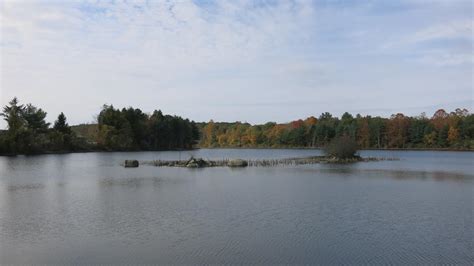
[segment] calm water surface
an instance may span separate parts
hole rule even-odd
[[[474,264],[474,152],[363,151],[362,156],[398,157],[401,161],[387,161],[338,165],[329,164],[240,169],[218,168],[194,169],[143,166],[133,169],[123,169],[119,164],[125,159],[151,160],[156,159],[184,159],[192,155],[211,159],[232,158],[256,159],[319,155],[319,150],[228,150],[222,149],[184,152],[96,153],[8,157],[0,157],[0,264],[19,263],[114,263],[169,263],[173,264],[194,263],[247,263],[270,264],[280,263],[359,264]]]

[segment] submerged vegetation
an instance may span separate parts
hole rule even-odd
[[[140,164],[162,167],[181,167],[192,168],[215,167],[263,167],[286,166],[302,165],[324,163],[352,163],[359,162],[382,161],[389,160],[387,161],[399,160],[396,158],[389,158],[361,157],[357,156],[345,158],[339,158],[332,156],[313,156],[311,157],[275,159],[257,159],[253,160],[231,159],[211,160],[207,160],[200,158],[191,158],[187,160],[164,160],[144,161]]]
[[[383,149],[441,149],[474,150],[474,116],[465,109],[458,109],[450,113],[440,109],[429,119],[425,114],[415,117],[406,116],[400,113],[387,118],[356,115],[355,117],[348,113],[344,113],[341,118],[334,117],[329,113],[323,113],[317,118],[313,117],[284,124],[270,122],[263,125],[251,125],[247,123],[219,123],[211,121],[207,123],[198,123],[176,116],[166,115],[158,110],[148,114],[132,107],[117,109],[110,105],[104,105],[98,115],[96,124],[69,126],[65,114],[61,112],[52,126],[45,120],[47,112],[31,104],[23,105],[15,97],[7,106],[3,107],[1,114],[7,123],[7,130],[0,130],[0,154],[27,154],[57,152],[92,151],[120,151],[188,149],[195,147],[234,147],[261,148],[313,147],[324,148],[329,156],[344,158],[354,157],[356,149],[378,148]]]

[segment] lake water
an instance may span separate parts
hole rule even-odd
[[[300,157],[320,154],[319,150],[295,150],[206,149],[186,152],[93,153],[10,157],[0,157],[0,264],[22,263],[113,263],[219,264],[226,263],[281,264],[474,264],[474,152],[392,151],[362,151],[361,156],[396,157],[399,161],[366,162],[347,165],[327,164],[234,169],[222,168],[189,169],[183,168],[160,168],[144,165],[137,168],[124,168],[119,165],[125,159],[151,160],[158,159],[184,159],[192,155],[211,159],[234,158],[246,159]]]

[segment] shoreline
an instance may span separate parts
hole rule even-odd
[[[37,153],[25,154],[1,154],[0,152],[0,157],[30,156],[47,155],[61,155],[65,154],[88,153],[101,152],[105,153],[120,152],[118,153],[127,152],[158,152],[181,151],[190,151],[204,149],[216,150],[233,149],[239,149],[244,150],[248,149],[265,150],[276,150],[280,149],[293,150],[321,150],[324,148],[318,147],[198,147],[190,149],[182,149],[160,150],[127,150],[129,151],[119,150],[114,151],[112,150],[95,150],[73,151],[46,151]],[[370,148],[366,149],[361,149],[357,151],[428,151],[451,152],[474,152],[474,149],[462,149],[440,148],[375,148]]]
[[[463,149],[443,148],[363,148],[365,149],[360,149],[357,151],[369,151],[373,150],[390,151],[445,151],[468,152],[474,152],[474,149]],[[300,150],[322,150],[325,148],[323,147],[202,147],[196,149],[254,149],[269,150],[276,149]]]
[[[94,150],[72,151],[47,151],[35,153],[21,154],[4,154],[0,153],[0,157],[6,157],[25,156],[30,156],[51,155],[60,155],[67,154],[88,153],[108,153],[121,152],[119,153],[126,152],[158,152],[179,151],[188,151],[197,150],[200,148],[194,148],[190,149],[181,149],[159,150],[107,150]]]

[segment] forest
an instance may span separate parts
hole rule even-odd
[[[356,115],[355,117],[347,112],[343,114],[341,118],[335,117],[329,113],[323,113],[317,118],[312,116],[303,120],[297,120],[289,123],[279,124],[272,122],[260,125],[252,125],[240,122],[230,123],[220,123],[212,121],[199,124],[202,134],[199,147],[273,147],[277,148],[292,147],[325,147],[334,137],[347,136],[357,143],[359,149],[441,149],[470,150],[474,149],[474,115],[467,110],[459,108],[449,113],[442,109],[436,111],[432,117],[427,117],[425,113],[414,117],[407,116],[401,113],[395,114],[388,118]]]
[[[0,153],[9,155],[22,154],[53,153],[83,151],[117,151],[191,149],[199,139],[199,130],[194,122],[177,116],[163,115],[161,111],[155,110],[151,115],[144,113],[139,109],[130,108],[117,109],[110,105],[104,105],[97,118],[97,124],[89,126],[89,134],[80,134],[84,127],[78,126],[69,126],[65,115],[62,112],[52,126],[45,120],[47,112],[31,104],[21,105],[17,98],[13,98],[0,114],[7,123],[7,130],[0,131]]]
[[[428,117],[424,114],[412,117],[400,113],[393,115],[389,118],[344,114],[339,118],[324,112],[317,118],[312,116],[308,118],[281,124],[270,122],[260,125],[252,125],[248,123],[235,122],[231,123],[210,121],[206,123],[197,123],[177,116],[165,115],[158,109],[149,114],[133,107],[118,109],[110,105],[104,105],[98,115],[96,124],[69,126],[65,114],[61,112],[52,126],[45,120],[47,112],[31,104],[20,104],[17,98],[13,98],[2,110],[0,114],[7,123],[7,130],[0,131],[0,153],[9,155],[20,154],[54,153],[84,151],[125,151],[190,149],[199,147],[208,148],[231,147],[256,148],[324,148],[335,138],[344,136],[354,141],[359,149],[437,149],[474,150],[474,115],[467,110],[459,108],[449,113],[442,109],[435,112],[433,116]]]
[[[151,115],[144,113],[139,109],[130,108],[116,109],[111,105],[104,105],[98,117],[98,132],[96,140],[96,144],[99,148],[107,150],[161,150],[184,149],[191,149],[199,141],[199,130],[195,122],[188,119],[184,119],[178,116],[165,115],[159,110],[155,110]]]

